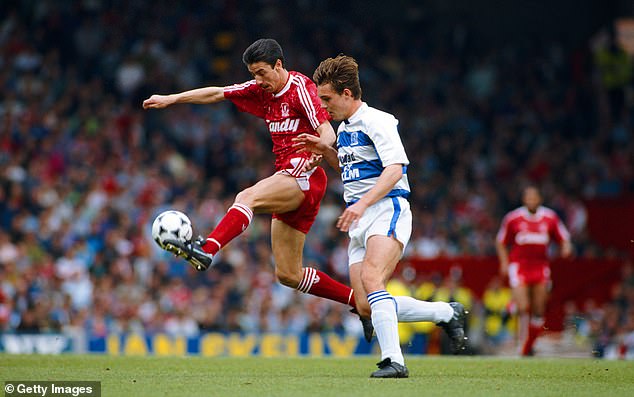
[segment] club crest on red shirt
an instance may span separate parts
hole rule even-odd
[[[282,117],[288,117],[290,113],[289,112],[289,107],[288,103],[285,102],[281,104],[281,113]]]

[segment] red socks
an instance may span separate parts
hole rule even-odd
[[[528,329],[528,335],[522,349],[522,355],[527,356],[532,355],[533,346],[535,341],[539,336],[543,328],[545,322],[542,317],[535,317],[531,318]]]
[[[341,303],[349,305],[355,308],[356,306],[354,298],[353,290],[349,287],[333,279],[324,273],[313,268],[305,267],[303,270],[303,277],[297,288],[300,292],[307,293],[332,300]]]
[[[225,216],[221,220],[213,231],[208,235],[206,243],[202,247],[205,252],[215,255],[219,250],[244,231],[249,225],[253,217],[253,213],[250,208],[242,204],[234,203],[229,209]]]

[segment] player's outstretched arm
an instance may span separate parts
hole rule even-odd
[[[205,87],[175,94],[165,95],[153,95],[143,102],[143,109],[161,109],[177,103],[206,104],[216,103],[225,99],[223,87]]]

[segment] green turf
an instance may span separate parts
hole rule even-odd
[[[73,355],[53,356],[0,354],[0,380],[101,380],[103,396],[361,396],[441,396],[445,397],[508,396],[634,396],[634,363],[585,359],[523,359],[468,357],[406,357],[411,378],[380,380],[367,378],[375,366],[376,358],[294,358],[282,359],[250,358],[152,357],[118,357],[95,355]]]

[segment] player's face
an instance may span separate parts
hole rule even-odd
[[[273,68],[272,66],[265,62],[261,61],[248,65],[248,69],[249,71],[255,79],[258,86],[267,92],[275,94],[283,88],[286,82],[282,74],[283,67],[281,62],[279,59]]]
[[[535,212],[541,203],[541,196],[539,192],[536,188],[529,187],[524,190],[523,195],[523,203],[530,212]]]
[[[348,118],[350,115],[350,105],[352,101],[352,97],[348,89],[344,89],[343,94],[339,94],[332,88],[331,84],[328,83],[323,85],[318,86],[318,95],[321,101],[321,105],[329,114],[334,121],[341,121]]]

